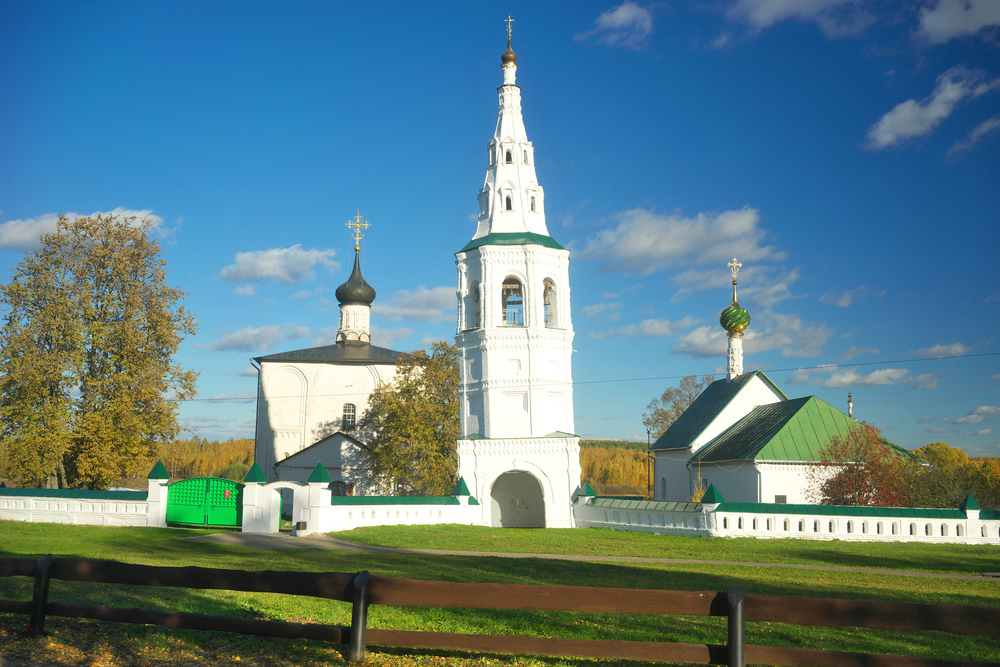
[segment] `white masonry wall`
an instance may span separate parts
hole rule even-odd
[[[573,507],[577,526],[667,535],[683,535],[707,537],[751,537],[759,539],[793,538],[802,539],[883,542],[961,543],[966,544],[1000,544],[1000,519],[979,520],[980,512],[971,510],[966,513],[943,510],[960,516],[936,518],[926,517],[862,517],[858,516],[801,514],[782,510],[782,505],[768,504],[759,512],[718,511],[719,505],[709,504],[661,503],[653,501],[617,501],[618,507],[602,506],[597,498],[579,497]]]
[[[59,497],[42,489],[29,496],[12,496],[0,495],[0,519],[33,522],[112,526],[165,527],[166,491],[167,480],[150,480],[146,500],[118,500],[95,498],[75,498]]]

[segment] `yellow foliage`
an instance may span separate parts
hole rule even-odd
[[[255,441],[251,439],[230,439],[226,441],[211,441],[195,437],[190,439],[178,440],[160,444],[157,449],[157,454],[164,464],[171,479],[182,479],[212,476],[217,471],[235,462],[252,465],[254,458]]]

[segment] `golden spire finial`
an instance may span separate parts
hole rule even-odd
[[[738,262],[734,255],[733,260],[729,263],[727,265],[731,270],[733,278],[733,302],[736,303],[737,301],[737,294],[736,290],[737,282],[736,278],[740,268],[742,267],[742,264]]]
[[[351,233],[352,237],[355,241],[355,251],[359,253],[360,247],[360,241],[364,235],[361,230],[369,228],[370,224],[361,218],[359,208],[355,217],[349,220],[345,225],[353,229]]]
[[[514,20],[509,15],[507,20],[503,21],[507,23],[508,41],[508,48],[511,44],[511,39],[512,29],[511,24]]]

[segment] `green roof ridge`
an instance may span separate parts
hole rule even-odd
[[[549,236],[530,232],[495,232],[479,238],[474,239],[467,243],[459,252],[465,252],[486,245],[538,245],[559,250],[566,249]]]
[[[969,492],[966,497],[961,504],[959,509],[964,512],[971,510],[981,510],[981,507]]]
[[[169,475],[166,470],[162,460],[158,460],[156,464],[147,476],[147,479],[169,479]]]
[[[244,479],[244,483],[266,483],[266,478],[259,465],[255,460],[254,462]]]
[[[318,461],[306,483],[329,483],[331,480],[326,470],[321,461]]]
[[[725,499],[712,482],[700,500],[701,504],[718,504],[726,501]]]
[[[451,493],[452,496],[471,496],[471,493],[464,479],[464,477],[460,477],[453,490]]]

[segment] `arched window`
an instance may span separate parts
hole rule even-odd
[[[510,196],[508,195],[505,202],[506,206],[505,207],[508,211],[512,210],[512,200]]]
[[[528,164],[528,154],[527,150],[524,150],[523,153],[523,162],[526,164]]]
[[[345,403],[343,407],[342,420],[342,430],[348,431],[354,429],[356,424],[356,404]]]
[[[536,201],[534,196],[530,196],[530,209],[533,213],[536,209]]]
[[[470,285],[468,296],[466,298],[466,329],[477,329],[481,327],[481,307],[480,284],[477,280],[473,280]]]
[[[545,327],[551,328],[556,326],[556,313],[557,309],[556,304],[556,289],[554,283],[551,279],[547,278],[543,281],[543,291],[544,317]]]
[[[503,281],[502,288],[502,326],[524,326],[524,302],[522,285],[518,279],[513,277],[508,277]]]
[[[512,164],[512,156],[511,151],[508,150],[506,153],[506,163],[508,164]]]

